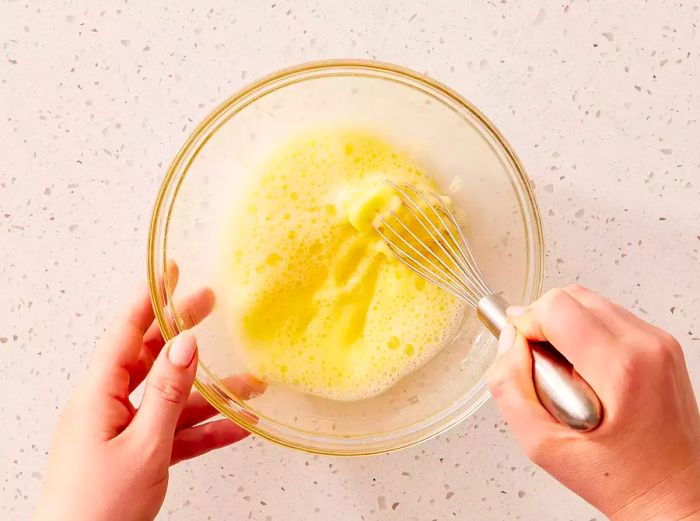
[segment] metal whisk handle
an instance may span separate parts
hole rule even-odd
[[[602,420],[602,405],[594,390],[575,370],[569,361],[548,342],[531,342],[529,344],[532,353],[533,365],[533,381],[539,400],[547,411],[561,423],[583,432],[590,431],[596,428]],[[480,319],[497,338],[507,323],[505,310],[509,304],[499,295],[491,294],[480,299],[477,306],[477,313]]]

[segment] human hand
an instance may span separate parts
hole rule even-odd
[[[162,505],[167,487],[169,465],[236,442],[247,436],[248,432],[227,419],[201,423],[218,413],[199,393],[190,393],[197,366],[197,347],[193,333],[185,331],[165,345],[154,317],[148,291],[144,288],[98,349],[86,377],[75,393],[59,422],[50,454],[46,481],[42,497],[34,515],[34,521],[52,520],[131,521],[153,519]],[[212,291],[205,288],[181,302],[183,316],[191,317],[187,329],[208,315],[215,303]],[[229,386],[238,386],[238,396],[245,398],[264,390],[262,384],[250,376],[243,375],[229,380]],[[137,410],[129,399],[131,392],[147,377],[143,398]],[[169,278],[177,279],[177,267],[169,266]]]
[[[673,337],[596,294],[578,285],[550,291],[527,308],[510,308],[508,314],[513,325],[504,329],[499,340],[499,356],[489,376],[489,388],[516,438],[530,459],[615,521],[642,520],[671,521],[700,519],[700,416],[680,346]],[[532,380],[532,360],[525,338],[549,341],[568,359],[596,391],[604,406],[603,423],[590,433],[578,432],[556,422],[539,403]]]

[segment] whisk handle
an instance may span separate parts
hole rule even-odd
[[[529,341],[533,362],[533,380],[538,397],[545,409],[559,422],[579,431],[585,432],[595,429],[602,420],[602,405],[594,390],[576,371],[570,362],[548,342]],[[480,300],[477,306],[477,313],[480,319],[497,338],[507,323],[505,310],[509,304],[499,295],[487,295]]]

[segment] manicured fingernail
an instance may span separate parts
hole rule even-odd
[[[176,337],[169,348],[168,355],[169,360],[174,366],[184,368],[189,366],[193,359],[196,349],[196,342],[194,336],[188,333],[182,333]]]
[[[522,315],[527,311],[527,307],[521,306],[511,306],[506,309],[506,312],[507,316],[512,317],[516,317]]]
[[[511,347],[515,341],[516,335],[516,331],[513,325],[507,324],[503,329],[499,337],[498,346],[498,354],[500,355],[508,351]]]

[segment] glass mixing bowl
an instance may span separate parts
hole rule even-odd
[[[518,159],[496,128],[471,104],[450,89],[425,76],[393,65],[355,60],[338,60],[305,64],[275,73],[233,95],[198,126],[172,162],[155,204],[149,236],[149,276],[153,305],[165,339],[194,324],[200,351],[196,387],[213,406],[230,419],[254,433],[284,445],[311,452],[344,455],[372,454],[402,448],[437,435],[475,412],[489,397],[484,378],[495,358],[495,341],[470,310],[457,337],[430,361],[379,396],[349,403],[310,396],[273,385],[257,395],[240,376],[246,371],[246,360],[227,326],[225,306],[216,306],[205,319],[180,311],[190,294],[206,286],[219,293],[227,287],[220,281],[221,243],[236,190],[278,143],[302,130],[332,124],[369,129],[412,157],[462,209],[467,225],[464,231],[490,285],[514,303],[529,302],[540,294],[542,280],[543,250],[541,220],[531,187]],[[179,265],[179,280],[175,286],[164,274],[171,260]]]

